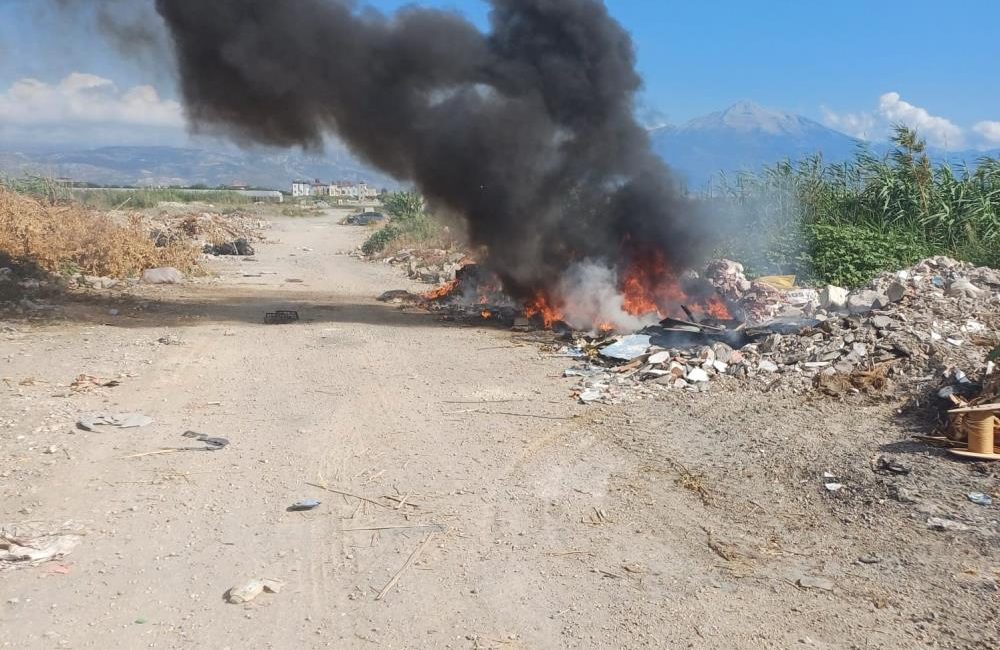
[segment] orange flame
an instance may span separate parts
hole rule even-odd
[[[480,313],[481,317],[485,320],[490,320],[492,317],[492,312],[488,310],[482,310]]]
[[[532,318],[539,317],[542,321],[545,328],[549,328],[558,321],[562,320],[562,313],[551,304],[547,296],[543,292],[539,292],[524,306],[524,314],[528,319]]]
[[[667,263],[662,253],[657,251],[639,253],[632,256],[631,263],[624,274],[622,282],[623,309],[628,313],[637,317],[655,313],[660,319],[671,315],[683,317],[680,307],[684,305],[697,315],[707,315],[717,319],[724,320],[731,318],[729,310],[722,299],[718,295],[700,300],[686,294],[677,276]]]
[[[458,283],[457,279],[449,281],[437,288],[422,294],[422,297],[427,300],[437,300],[445,297],[449,295],[457,288]]]

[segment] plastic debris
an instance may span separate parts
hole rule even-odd
[[[202,450],[209,451],[217,451],[227,446],[231,443],[228,439],[219,437],[211,437],[207,435],[193,431],[187,431],[181,436],[188,438],[192,438],[205,443],[206,447]]]
[[[314,499],[304,499],[289,506],[287,510],[291,512],[300,511],[306,511],[314,509],[321,505],[321,501]]]
[[[988,495],[980,492],[972,492],[967,495],[968,500],[976,505],[985,506],[991,506],[993,502],[992,498]]]
[[[645,354],[650,349],[650,336],[637,334],[623,337],[618,341],[604,348],[600,351],[600,355],[606,358],[631,361]]]
[[[77,422],[77,426],[81,429],[87,431],[94,431],[97,426],[111,426],[119,428],[137,428],[146,426],[153,423],[153,419],[145,415],[137,413],[124,413],[122,414],[101,414],[82,418]]]
[[[81,537],[74,535],[45,536],[31,539],[23,539],[0,533],[0,563],[20,564],[31,565],[38,564],[62,557],[68,554],[80,543]]]
[[[241,604],[250,602],[264,592],[273,593],[279,593],[284,586],[282,582],[270,579],[253,579],[241,585],[232,587],[225,594],[225,599],[232,604]]]
[[[178,269],[171,267],[164,267],[160,268],[148,269],[142,273],[142,282],[149,284],[175,284],[183,282],[184,276]]]

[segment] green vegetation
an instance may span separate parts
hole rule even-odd
[[[391,222],[374,232],[362,245],[362,252],[366,255],[371,255],[384,251],[391,242],[402,240],[413,242],[425,242],[441,234],[441,227],[426,213],[423,198],[416,192],[396,192],[385,196],[383,200],[385,211],[392,218]]]
[[[121,190],[72,190],[72,197],[87,207],[98,209],[137,209],[154,208],[163,202],[188,203],[198,202],[220,206],[248,205],[253,203],[254,199],[234,191],[220,190],[151,189],[125,189]]]
[[[231,190],[204,190],[196,188],[169,188],[157,189],[151,188],[93,189],[77,187],[48,178],[39,176],[25,176],[17,178],[0,177],[0,186],[16,193],[52,203],[75,202],[85,207],[101,210],[120,209],[137,209],[154,208],[162,202],[189,203],[199,202],[212,204],[218,206],[241,206],[253,203],[254,199]]]
[[[974,172],[964,168],[957,172],[947,165],[931,165],[923,143],[913,131],[897,125],[892,140],[894,148],[886,158],[879,158],[862,148],[852,161],[826,166],[818,156],[794,164],[788,161],[731,179],[725,179],[707,198],[719,222],[718,231],[728,233],[718,253],[743,261],[751,273],[796,273],[803,282],[828,282],[850,286],[860,286],[882,271],[897,269],[930,255],[947,255],[982,265],[1000,266],[1000,159],[981,159]]]

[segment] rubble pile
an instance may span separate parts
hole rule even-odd
[[[436,284],[454,281],[458,271],[471,261],[466,252],[437,249],[418,250],[414,249],[403,249],[382,260],[386,263],[407,268],[407,276],[412,279],[427,283]]]
[[[183,242],[192,242],[202,248],[204,253],[214,255],[254,255],[252,243],[263,241],[265,232],[270,226],[269,222],[241,212],[234,211],[223,214],[211,212],[180,214],[171,214],[164,212],[158,217],[150,220],[150,236],[158,246],[166,246],[172,243]]]
[[[711,381],[738,380],[768,390],[817,390],[830,394],[922,390],[935,383],[980,382],[995,376],[996,364],[986,358],[1000,344],[1000,271],[976,267],[943,256],[921,261],[910,269],[880,276],[863,289],[852,291],[830,286],[819,292],[799,289],[779,290],[761,281],[747,281],[739,264],[723,260],[710,264],[705,276],[748,322],[729,332],[690,324],[690,339],[678,344],[663,335],[678,328],[648,328],[634,335],[615,337],[578,336],[559,352],[584,362],[567,370],[567,376],[580,377],[576,393],[583,402],[618,401],[640,386],[643,392],[666,389],[708,390]]]

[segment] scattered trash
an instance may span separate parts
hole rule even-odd
[[[251,256],[255,254],[255,250],[246,238],[240,237],[231,242],[226,242],[218,244],[206,244],[203,249],[203,253],[218,256]]]
[[[181,435],[186,438],[191,438],[205,443],[205,447],[165,447],[158,450],[133,454],[123,457],[127,459],[166,454],[190,451],[199,451],[214,452],[222,449],[230,444],[229,439],[218,437],[211,437],[205,434],[192,431],[187,431]]]
[[[927,519],[927,527],[933,530],[944,531],[952,531],[959,532],[971,530],[970,526],[953,520],[939,517],[931,517]]]
[[[284,586],[283,582],[270,579],[253,579],[243,584],[230,588],[224,595],[225,600],[231,604],[240,604],[247,603],[253,600],[265,591],[269,593],[279,593]]]
[[[78,392],[83,392],[98,387],[112,387],[119,386],[121,382],[117,380],[103,380],[93,376],[84,374],[80,374],[70,385],[71,390]]]
[[[992,497],[986,494],[979,492],[972,492],[967,495],[968,500],[973,503],[980,506],[991,506],[993,503]]]
[[[149,284],[177,284],[183,282],[184,276],[178,269],[171,267],[163,267],[144,270],[142,277],[142,282]]]
[[[903,465],[894,460],[883,457],[879,457],[877,470],[897,475],[907,475],[911,473],[911,469]]]
[[[146,426],[154,422],[153,418],[137,413],[125,413],[123,414],[108,414],[96,415],[82,418],[77,422],[77,426],[81,429],[87,431],[94,431],[96,427],[105,425],[120,428],[137,428]]]
[[[602,357],[627,361],[631,361],[645,354],[649,350],[651,336],[636,334],[623,337],[616,342],[601,349],[599,353]]]
[[[81,537],[76,535],[51,535],[26,539],[0,532],[0,563],[5,563],[9,566],[38,564],[62,557],[70,553],[81,541]]]
[[[172,334],[168,334],[157,339],[157,343],[164,345],[183,345],[183,340],[179,337]]]
[[[189,430],[182,434],[183,437],[195,439],[207,445],[201,450],[208,451],[217,451],[231,444],[228,439],[220,437],[209,437],[208,435]],[[193,450],[199,450],[199,448],[187,448]]]
[[[293,512],[298,511],[306,511],[314,509],[321,505],[321,501],[314,499],[306,499],[295,503],[288,507],[287,511]]]
[[[265,314],[265,324],[289,324],[299,320],[299,315],[297,311],[291,310],[278,310],[274,312],[269,312]]]
[[[796,583],[800,588],[807,589],[814,589],[826,591],[833,591],[835,588],[835,583],[828,579],[819,577],[807,576],[803,576],[798,579]]]

